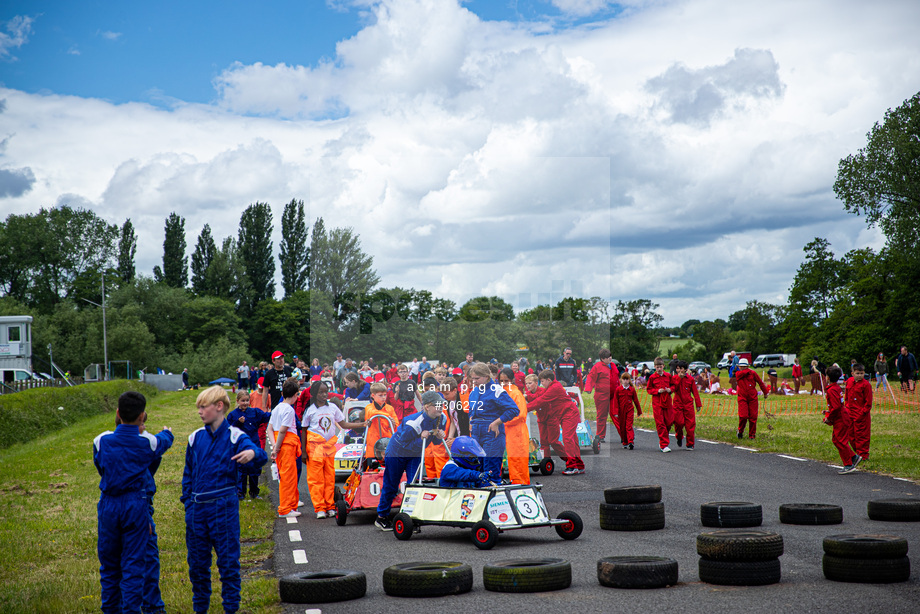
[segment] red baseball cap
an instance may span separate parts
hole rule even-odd
[[[462,369],[458,367],[459,368],[455,368],[452,372],[452,375],[462,375],[463,373]]]
[[[280,351],[276,351],[272,354],[271,358],[273,362],[276,358],[280,357],[284,357],[284,353]]]
[[[321,381],[321,376],[319,375],[315,375],[311,377],[311,381],[315,382],[316,381]]]

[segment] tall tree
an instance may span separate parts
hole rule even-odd
[[[172,211],[166,220],[164,230],[165,230],[163,262],[162,270],[158,265],[154,269],[154,276],[157,282],[165,282],[168,286],[176,288],[185,288],[188,284],[188,258],[186,254],[185,219]]]
[[[317,289],[318,275],[318,271],[324,270],[328,265],[326,259],[328,252],[326,247],[328,243],[328,238],[323,218],[319,217],[314,223],[311,234],[310,249],[310,260],[308,264],[308,280],[311,289]]]
[[[282,216],[280,251],[279,255],[284,293],[286,297],[291,296],[294,292],[306,290],[308,279],[308,272],[307,268],[310,255],[307,227],[305,221],[304,202],[293,199],[285,205]]]
[[[237,248],[246,273],[248,288],[247,296],[241,301],[241,306],[247,313],[251,313],[258,303],[265,299],[274,297],[274,274],[275,270],[272,252],[271,230],[273,225],[273,214],[268,203],[256,202],[245,209],[240,220]]]
[[[228,299],[235,303],[239,302],[242,296],[246,296],[248,292],[248,282],[243,265],[239,256],[236,242],[231,236],[224,239],[221,249],[216,250],[206,272],[205,286],[210,295]]]
[[[379,283],[379,278],[373,267],[373,257],[363,251],[359,238],[352,228],[334,228],[326,235],[324,231],[318,242],[312,244],[313,264],[311,275],[311,289],[328,294],[332,303],[335,321],[344,323],[356,317],[360,310],[361,295],[368,293]],[[322,221],[318,219],[314,226],[314,237]]]
[[[867,145],[854,154],[840,160],[834,190],[848,212],[865,215],[868,226],[877,224],[895,247],[915,249],[920,237],[920,92],[895,109],[888,110],[882,123],[876,123],[867,135]]]
[[[191,281],[193,291],[199,295],[204,295],[208,294],[218,296],[212,293],[210,288],[207,285],[207,272],[213,261],[217,250],[211,231],[209,224],[205,224],[197,240],[196,247],[191,258],[191,266],[192,276]]]
[[[117,268],[118,275],[122,282],[127,283],[131,283],[134,279],[136,273],[135,266],[135,260],[137,240],[132,222],[129,217],[124,223],[121,228],[121,233],[119,242]]]

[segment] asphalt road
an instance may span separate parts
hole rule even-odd
[[[354,512],[342,528],[333,519],[317,520],[311,511],[305,476],[302,482],[303,515],[292,525],[285,519],[276,520],[274,561],[276,575],[331,569],[355,569],[367,574],[367,594],[363,599],[331,604],[285,606],[285,612],[401,612],[405,614],[441,612],[635,612],[886,612],[920,612],[920,570],[916,569],[920,547],[920,524],[870,521],[865,510],[870,499],[920,496],[920,483],[860,472],[842,476],[826,464],[745,450],[735,446],[698,441],[695,452],[675,447],[670,455],[659,452],[653,433],[639,431],[634,451],[623,451],[618,444],[605,446],[599,455],[585,454],[587,473],[581,476],[533,476],[533,481],[542,483],[544,499],[552,517],[564,510],[575,510],[586,524],[583,534],[575,541],[562,541],[550,527],[503,533],[492,550],[480,551],[471,543],[469,530],[428,527],[405,543],[373,527],[374,512]],[[700,524],[700,504],[711,501],[749,501],[763,505],[763,529],[780,533],[784,539],[781,583],[762,587],[724,587],[699,582],[695,537],[706,528]],[[914,568],[910,582],[886,585],[849,584],[827,581],[821,572],[822,537],[841,533],[893,534],[908,538]],[[471,565],[475,577],[471,593],[437,600],[387,597],[382,588],[382,571],[389,565],[413,561],[460,561]],[[572,562],[573,586],[562,591],[517,595],[485,591],[482,582],[482,564],[506,559],[556,556]],[[657,532],[606,532],[599,528],[598,511],[605,487],[661,483],[667,526]],[[667,556],[679,562],[679,585],[655,590],[625,590],[600,587],[596,577],[596,561],[603,557],[623,555]],[[781,525],[778,518],[780,503],[833,503],[843,507],[844,521],[842,525],[818,526]],[[295,563],[294,550],[303,551],[307,562]],[[291,542],[291,530],[299,531],[302,542]]]

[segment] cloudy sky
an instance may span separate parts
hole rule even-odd
[[[783,303],[807,241],[826,236],[836,251],[881,244],[879,233],[843,211],[832,190],[838,160],[861,147],[872,124],[920,88],[920,3],[901,1],[632,0],[616,4],[601,0],[361,0],[156,2],[6,0],[0,10],[0,214],[24,213],[63,203],[92,209],[113,224],[130,217],[139,231],[137,268],[148,275],[162,257],[163,221],[172,210],[187,218],[189,252],[205,222],[218,238],[235,235],[242,210],[255,201],[269,202],[274,210],[276,251],[282,206],[295,197],[330,226],[354,226],[386,286],[421,287],[458,302],[482,293],[502,295],[520,309],[567,294],[657,301],[666,324],[727,316],[752,299]]]

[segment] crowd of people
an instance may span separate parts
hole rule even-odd
[[[642,388],[652,397],[652,412],[661,452],[668,453],[672,427],[678,447],[694,450],[696,415],[704,406],[699,392],[722,393],[720,379],[707,370],[695,373],[675,355],[666,372],[663,358],[654,359],[654,372],[629,367],[620,372],[608,349],[601,349],[595,362],[576,364],[569,347],[553,362],[538,361],[531,367],[523,357],[506,366],[495,360],[476,362],[471,351],[459,365],[422,361],[377,363],[371,358],[358,362],[338,354],[330,365],[313,358],[310,365],[295,355],[289,364],[280,350],[256,368],[240,365],[234,410],[226,390],[216,385],[199,393],[196,403],[203,426],[189,436],[180,498],[186,509],[186,544],[195,611],[206,611],[210,602],[211,551],[216,552],[225,612],[237,612],[240,598],[239,500],[260,498],[259,481],[263,467],[270,458],[279,480],[278,517],[300,517],[299,485],[305,465],[307,488],[318,520],[335,514],[334,458],[340,432],[361,431],[366,437],[364,466],[381,459],[384,470],[375,526],[392,531],[388,515],[401,480],[421,474],[422,449],[426,449],[424,473],[447,487],[483,487],[502,482],[505,468],[512,484],[529,484],[531,462],[526,417],[535,412],[543,458],[554,452],[567,463],[562,475],[575,476],[586,473],[576,433],[580,415],[575,399],[583,390],[595,397],[597,442],[606,442],[608,420],[614,424],[624,450],[635,449],[633,415],[643,415],[637,389]],[[162,457],[174,442],[170,428],[154,435],[146,431],[146,399],[135,391],[119,397],[115,431],[105,431],[94,440],[93,459],[101,478],[98,539],[103,611],[162,611],[157,536],[153,519],[154,477]],[[813,395],[820,388],[827,402],[824,422],[833,427],[831,439],[844,463],[840,473],[850,473],[869,456],[873,390],[863,365],[852,360],[848,379],[837,364],[825,368],[815,357],[810,366]],[[773,372],[767,385],[745,359],[732,354],[728,392],[738,397],[738,438],[756,438],[759,397],[793,390],[785,383],[780,387]],[[903,391],[915,391],[916,358],[902,346],[894,364]],[[887,387],[887,360],[880,353],[874,366],[879,386]],[[798,359],[792,371],[797,393],[805,379]],[[362,412],[344,414],[347,400],[357,400]]]

